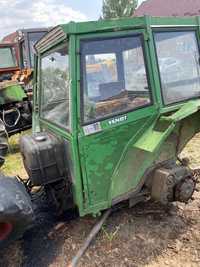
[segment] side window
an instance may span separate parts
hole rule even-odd
[[[125,37],[109,39],[103,39],[82,41],[81,45],[82,79],[83,103],[83,117],[84,123],[87,123],[105,118],[114,115],[133,110],[151,104],[151,99],[148,85],[145,65],[142,44],[141,36],[134,36],[130,37]]]
[[[14,55],[14,49],[13,49],[10,47],[4,47],[0,48],[0,68],[7,68],[16,67],[16,64],[17,66],[13,53]]]
[[[69,128],[70,124],[69,119],[69,90],[70,86],[69,77],[69,60],[67,47],[66,46],[56,50],[53,52],[42,58],[41,63],[41,84],[42,88],[41,107],[41,111],[40,116],[45,119],[56,124],[65,128]]]
[[[174,31],[166,32],[160,32],[154,33],[156,47],[161,81],[164,104],[170,104],[174,103],[188,99],[198,97],[200,96],[200,75],[199,54],[199,50],[197,42],[196,35],[194,31],[180,31],[182,32]]]

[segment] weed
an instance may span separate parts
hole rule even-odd
[[[116,226],[116,230],[114,232],[110,232],[110,233],[106,230],[105,226],[102,226],[102,230],[105,235],[110,242],[114,241],[113,240],[116,236],[120,228],[119,226]]]

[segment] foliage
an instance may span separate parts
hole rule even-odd
[[[103,0],[102,17],[104,19],[118,18],[125,17],[129,17],[133,15],[133,13],[137,6],[138,2],[138,0]]]
[[[102,230],[106,237],[110,242],[112,242],[114,238],[115,238],[117,234],[120,229],[120,228],[121,227],[117,226],[114,232],[108,232],[105,227],[106,226],[102,226]]]

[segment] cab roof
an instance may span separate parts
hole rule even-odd
[[[36,43],[35,48],[38,53],[42,53],[57,44],[66,39],[70,35],[74,35],[92,33],[117,31],[135,29],[145,29],[149,27],[152,28],[165,27],[169,28],[170,27],[200,27],[200,16],[194,17],[156,17],[144,16],[142,17],[136,17],[119,19],[105,20],[94,21],[84,22],[70,22],[66,24],[61,24],[54,28],[43,37],[40,41]]]

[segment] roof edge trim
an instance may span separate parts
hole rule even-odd
[[[42,53],[48,49],[49,49],[59,43],[67,39],[67,34],[64,32],[62,27],[60,26],[58,26],[54,28],[49,32],[40,40],[35,44],[35,48],[37,52],[41,54]]]

